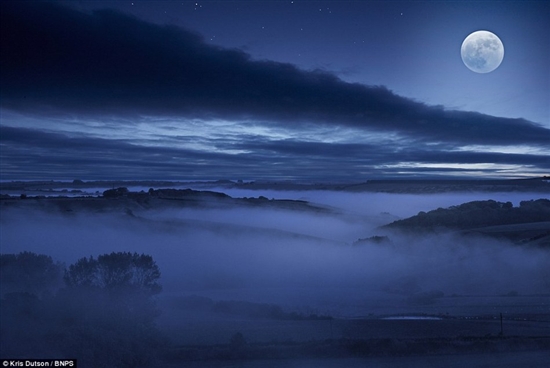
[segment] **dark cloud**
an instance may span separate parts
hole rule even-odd
[[[434,151],[415,144],[397,149],[389,144],[377,146],[366,144],[341,144],[284,140],[269,140],[248,135],[232,143],[228,140],[204,139],[204,145],[213,148],[207,151],[170,147],[148,146],[129,141],[78,136],[72,137],[63,134],[42,132],[38,130],[0,126],[2,157],[0,168],[4,179],[72,179],[79,177],[86,179],[198,179],[242,178],[333,180],[357,180],[362,176],[396,175],[404,169],[398,165],[404,162],[417,163],[418,167],[405,168],[409,174],[421,173],[425,175],[471,171],[459,167],[441,168],[428,168],[424,164],[478,164],[493,163],[525,165],[542,172],[550,170],[550,160],[548,156],[478,152]],[[498,173],[498,168],[479,169],[488,175]],[[239,150],[246,153],[226,153],[230,150]]]
[[[526,120],[495,117],[472,112],[450,111],[438,106],[430,106],[396,95],[384,87],[347,83],[328,73],[319,71],[304,71],[288,64],[266,61],[255,61],[242,51],[224,49],[206,44],[200,36],[181,28],[155,25],[112,11],[96,11],[88,14],[43,2],[3,2],[1,16],[1,100],[4,108],[41,114],[58,111],[96,116],[135,115],[139,114],[232,119],[251,118],[289,126],[305,122],[313,122],[404,133],[421,140],[490,145],[520,144],[547,145],[550,140],[550,130]]]
[[[222,178],[230,168],[226,155],[210,152],[200,152],[191,150],[162,147],[151,147],[134,144],[124,140],[104,139],[89,137],[70,137],[64,134],[43,132],[38,130],[0,126],[0,131],[2,138],[2,159],[0,167],[4,177],[38,179],[46,177],[51,178],[70,178],[80,174],[87,178],[117,178],[121,179],[142,178],[153,178],[180,179],[191,177],[209,176],[210,169]],[[243,156],[230,164],[237,164],[243,168],[254,165],[251,158]],[[209,169],[202,170],[206,162]]]

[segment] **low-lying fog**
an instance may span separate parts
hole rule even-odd
[[[548,197],[548,193],[524,192],[494,192],[490,193],[484,192],[460,192],[425,194],[401,194],[374,192],[355,193],[344,191],[296,191],[274,190],[258,190],[235,188],[196,186],[189,187],[198,190],[209,190],[223,192],[233,197],[257,197],[261,195],[270,199],[288,199],[303,200],[340,208],[347,212],[357,213],[367,215],[377,215],[386,211],[393,215],[405,218],[415,215],[420,211],[428,211],[440,207],[444,208],[472,201],[492,199],[501,202],[512,202],[514,206],[518,206],[521,201]]]
[[[377,227],[400,217],[408,217],[419,212],[481,199],[517,202],[542,197],[527,193],[494,195],[482,193],[431,195],[400,195],[367,193],[287,192],[268,193],[262,192],[245,193],[229,190],[228,194],[236,197],[245,196],[306,199],[339,210],[334,214],[328,214],[240,207],[229,209],[188,209],[141,212],[134,217],[122,213],[62,215],[3,210],[0,226],[2,253],[16,253],[24,250],[48,255],[68,265],[82,257],[120,251],[127,251],[150,254],[154,257],[162,273],[163,296],[197,294],[220,300],[241,300],[277,304],[292,310],[310,306],[319,312],[339,316],[364,315],[368,312],[384,313],[384,296],[393,295],[405,300],[408,295],[420,292],[464,295],[537,294],[550,292],[550,252],[537,249],[525,248],[487,238],[462,238],[455,234],[427,235],[422,237],[388,234],[391,243],[351,245],[356,239],[383,234]]]

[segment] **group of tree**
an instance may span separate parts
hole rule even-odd
[[[154,297],[162,290],[159,284],[160,270],[150,255],[125,252],[117,252],[81,259],[67,268],[61,263],[55,262],[51,257],[28,252],[0,255],[0,269],[2,298],[0,306],[0,349],[2,358],[22,358],[37,357],[44,358],[77,357],[79,366],[88,367],[143,367],[153,365],[165,341],[155,327],[154,320],[158,313]]]

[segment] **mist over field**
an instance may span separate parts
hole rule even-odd
[[[2,324],[9,329],[2,336],[2,348],[25,357],[36,350],[43,356],[55,356],[55,348],[76,353],[88,367],[120,358],[120,366],[154,365],[159,356],[175,362],[225,360],[257,354],[263,359],[271,354],[256,352],[256,344],[273,344],[275,351],[289,344],[328,343],[322,350],[344,349],[345,353],[332,352],[327,356],[354,356],[346,342],[367,339],[411,339],[404,345],[385,347],[373,354],[396,354],[402,348],[424,351],[423,337],[441,343],[441,338],[498,334],[496,318],[500,312],[517,322],[506,324],[507,332],[524,336],[547,336],[548,330],[547,314],[550,301],[550,253],[546,247],[516,244],[510,240],[452,230],[409,232],[383,226],[435,208],[454,206],[474,200],[512,201],[514,205],[545,195],[536,193],[455,193],[425,195],[329,191],[247,190],[231,188],[225,190],[231,197],[211,192],[175,191],[140,193],[110,199],[105,191],[103,198],[4,198],[0,220],[0,231],[3,259],[2,272],[11,278],[10,255],[31,256],[35,254],[49,256],[66,274],[57,276],[59,288],[44,294],[39,286],[9,279],[3,280]],[[150,255],[158,267],[162,291],[154,284],[120,293],[108,286],[107,274],[123,272],[122,262],[140,254]],[[298,345],[295,352],[284,350],[283,356],[319,356]],[[12,285],[20,285],[39,294],[10,294]],[[104,262],[94,277],[83,272],[96,262]],[[57,333],[62,339],[57,343],[46,343],[42,337]],[[39,333],[32,339],[19,327],[29,325]],[[89,356],[91,343],[94,351],[109,349],[105,354]],[[215,346],[215,350],[196,350],[195,346]],[[123,341],[120,348],[113,348],[112,339]],[[365,343],[361,354],[367,354],[372,343]],[[463,343],[451,339],[452,350]],[[544,361],[536,355],[531,356],[534,362]]]
[[[517,206],[521,201],[548,197],[548,193],[528,192],[477,192],[473,191],[463,192],[436,192],[432,194],[391,193],[381,192],[356,193],[347,191],[321,190],[308,190],[298,191],[270,189],[266,190],[219,187],[214,185],[204,185],[190,184],[187,186],[198,190],[205,189],[222,192],[234,197],[257,197],[261,195],[268,198],[302,200],[334,207],[339,209],[344,213],[352,213],[377,216],[381,213],[387,212],[397,217],[408,217],[416,214],[420,211],[426,211],[442,207],[447,207],[471,201],[491,199],[502,202],[510,202]]]
[[[67,214],[35,212],[22,214],[16,210],[4,211],[2,218],[2,253],[28,251],[51,255],[54,259],[70,264],[82,257],[118,251],[145,253],[153,256],[162,271],[163,295],[180,294],[199,294],[215,298],[275,303],[291,309],[308,306],[332,315],[353,316],[373,312],[364,306],[379,297],[382,293],[400,295],[405,306],[406,297],[414,293],[440,291],[447,295],[498,295],[513,291],[523,294],[550,293],[548,264],[550,256],[546,250],[518,247],[508,242],[482,237],[464,237],[456,233],[407,235],[377,228],[401,217],[415,214],[419,211],[489,196],[485,194],[420,195],[362,194],[316,192],[267,193],[276,197],[305,198],[317,204],[329,206],[333,211],[325,213],[248,207],[165,209],[132,214],[118,213],[89,213]],[[388,236],[389,241],[378,244],[352,245],[356,240],[376,235]],[[529,197],[529,193],[510,196],[515,202]]]

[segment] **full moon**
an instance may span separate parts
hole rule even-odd
[[[488,31],[481,30],[472,33],[466,37],[461,46],[461,56],[464,63],[469,69],[477,73],[489,73],[496,69],[502,62],[504,55],[504,46],[500,39],[494,34]]]

